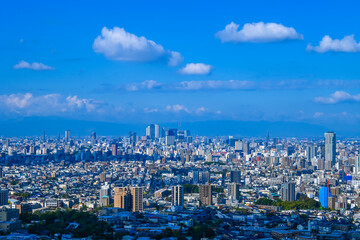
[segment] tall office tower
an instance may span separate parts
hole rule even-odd
[[[240,151],[243,150],[243,142],[241,141],[236,141],[235,144],[235,149],[236,151]]]
[[[8,205],[8,190],[5,189],[1,189],[0,192],[0,206],[7,205]]]
[[[311,161],[316,155],[316,147],[314,146],[307,146],[306,149],[306,155],[307,161]]]
[[[141,187],[131,187],[132,201],[132,211],[135,212],[143,211],[143,188]]]
[[[233,183],[241,183],[241,171],[238,170],[234,170],[230,172],[230,182]]]
[[[146,129],[146,136],[151,139],[155,139],[155,126],[154,124],[150,124]]]
[[[250,154],[250,147],[249,142],[245,141],[244,143],[243,141],[243,153],[247,155],[248,154]]]
[[[212,188],[211,184],[207,184],[203,185],[199,185],[199,198],[201,206],[213,205],[212,204]]]
[[[112,155],[113,156],[117,156],[117,144],[116,143],[112,143],[111,147]]]
[[[202,171],[204,172],[200,172],[199,177],[199,181],[204,184],[208,183],[209,181],[210,183],[210,172],[208,171]]]
[[[122,187],[120,188],[115,188],[115,190],[114,207],[118,207],[124,209],[128,211],[136,212],[143,211],[143,188],[141,187]]]
[[[355,156],[355,161],[354,174],[360,174],[359,170],[360,172],[360,156],[358,155],[359,156]]]
[[[232,183],[228,184],[228,191],[229,197],[230,197],[235,200],[240,200],[241,198],[240,191],[240,187],[241,185],[237,183]]]
[[[319,170],[325,170],[325,159],[324,158],[320,158],[319,160],[318,158],[318,162],[317,166]]]
[[[199,175],[199,171],[193,171],[193,184],[198,184],[200,181]]]
[[[294,201],[296,200],[295,191],[295,183],[291,182],[287,182],[289,183],[283,183],[281,187],[281,197],[283,201]]]
[[[158,124],[155,124],[155,131],[154,135],[155,133],[155,137],[156,139],[160,138],[160,128]]]
[[[130,145],[134,147],[136,144],[137,140],[136,133],[134,132],[130,132],[129,135],[130,141]]]
[[[43,132],[43,140],[45,143],[46,140],[45,129]]]
[[[172,205],[175,206],[181,206],[181,208],[184,204],[184,192],[183,187],[182,185],[178,185],[176,186],[172,186]]]
[[[91,144],[94,145],[96,144],[96,132],[92,132],[91,135]]]
[[[102,207],[110,205],[111,201],[111,194],[110,187],[106,182],[105,185],[101,186],[100,193],[100,206]]]
[[[66,130],[65,133],[65,139],[64,137],[65,142],[69,142],[71,137],[71,131],[70,130]]]
[[[166,130],[165,136],[166,134],[165,139],[166,145],[174,145],[175,143],[176,136],[177,130],[175,129],[171,129],[167,131]]]
[[[328,206],[329,189],[329,187],[320,187],[319,190],[319,200],[321,204],[321,205],[323,208],[327,208]]]
[[[331,170],[334,164],[335,164],[336,152],[336,134],[333,132],[326,132],[325,135],[325,170]]]

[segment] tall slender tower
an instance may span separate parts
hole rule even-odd
[[[336,136],[335,132],[326,132],[325,135],[325,170],[331,170],[333,165],[335,164],[336,154]]]

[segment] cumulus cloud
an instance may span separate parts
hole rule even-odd
[[[226,25],[225,29],[216,33],[215,36],[223,42],[231,42],[235,43],[242,42],[251,42],[255,43],[266,42],[273,42],[287,40],[302,40],[304,35],[297,33],[295,29],[291,27],[287,27],[281,24],[273,23],[266,23],[262,22],[254,23],[246,23],[240,31],[239,29],[239,25],[233,22],[229,23],[231,24]]]
[[[163,46],[145,38],[144,36],[137,36],[134,34],[126,32],[124,28],[115,27],[111,29],[104,27],[101,32],[101,35],[97,37],[94,41],[93,46],[93,50],[98,53],[104,54],[108,59],[119,61],[135,61],[140,62],[153,61],[161,59],[167,59],[169,66],[176,66],[180,64],[183,59],[180,53],[173,51],[165,50]]]
[[[206,75],[210,74],[211,71],[213,67],[210,65],[209,65],[202,63],[188,63],[190,64],[186,64],[186,66],[178,71],[182,74],[191,75]]]
[[[131,92],[134,91],[145,90],[160,89],[163,84],[153,80],[147,80],[140,83],[134,83],[126,84],[125,87],[126,90]]]
[[[309,51],[314,51],[319,53],[332,52],[359,52],[360,50],[360,42],[356,42],[354,38],[354,35],[348,35],[346,36],[342,39],[333,39],[328,35],[327,35],[323,37],[318,46],[313,46],[309,43],[306,49]]]
[[[45,95],[35,96],[31,93],[18,93],[20,94],[0,95],[0,109],[3,114],[11,115],[12,114],[23,116],[61,116],[64,114],[69,114],[69,115],[85,113],[100,113],[107,104],[103,102],[90,99],[82,98],[77,97],[79,96],[69,96],[65,97],[59,94],[49,94]]]
[[[171,112],[180,113],[178,112],[183,112],[190,113],[189,109],[183,105],[177,104],[173,105],[167,105],[166,107],[166,111]]]
[[[55,68],[44,64],[43,63],[33,62],[35,63],[30,63],[23,60],[22,59],[19,63],[13,66],[14,69],[30,69],[38,71],[41,70],[55,70]]]
[[[314,102],[326,104],[334,104],[344,102],[360,102],[360,94],[356,95],[352,95],[344,91],[336,91],[328,97],[318,97],[314,98]]]
[[[324,115],[324,113],[322,112],[315,112],[313,116],[314,118],[318,118]]]

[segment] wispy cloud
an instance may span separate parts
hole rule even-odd
[[[167,59],[169,66],[177,66],[184,60],[180,53],[173,51],[165,50],[163,46],[145,38],[143,35],[139,37],[132,33],[126,32],[124,28],[115,27],[111,29],[104,27],[101,32],[101,35],[97,37],[94,41],[93,46],[93,50],[98,53],[104,54],[108,59],[119,61],[135,61],[140,62],[153,61],[161,59]]]
[[[237,80],[216,80],[194,81],[168,82],[160,82],[153,80],[148,80],[141,82],[135,82],[123,85],[116,86],[110,85],[103,85],[101,89],[96,89],[97,92],[102,91],[125,91],[129,92],[150,91],[158,92],[159,91],[225,91],[260,90],[295,90],[304,89],[327,88],[325,89],[334,88],[346,88],[350,89],[355,88],[359,88],[360,84],[360,80],[313,80],[299,79],[297,80],[279,80],[259,81]]]
[[[44,64],[43,63],[33,62],[35,63],[30,63],[23,60],[22,59],[19,63],[13,66],[14,69],[30,69],[38,71],[43,70],[55,70],[55,68]]]
[[[188,63],[190,64],[186,64],[186,66],[178,71],[182,74],[189,75],[206,75],[210,74],[213,67],[210,65],[202,63]]]
[[[348,35],[346,36],[342,39],[333,39],[328,35],[327,35],[323,37],[318,46],[313,46],[309,43],[306,49],[309,51],[314,51],[319,53],[332,52],[360,52],[360,42],[356,42],[355,38],[354,40],[354,35]]]
[[[336,91],[328,97],[318,97],[314,98],[314,102],[326,104],[334,104],[344,102],[360,102],[360,94],[356,95],[352,95],[344,91]]]
[[[273,42],[287,40],[302,40],[304,35],[297,33],[295,29],[291,27],[287,27],[281,24],[273,23],[266,23],[262,22],[254,23],[246,23],[240,31],[239,29],[239,25],[233,22],[229,23],[231,24],[226,25],[225,29],[216,33],[215,36],[223,42],[231,42],[235,43],[244,42],[251,42],[255,43],[268,42]]]

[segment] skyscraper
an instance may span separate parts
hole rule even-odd
[[[359,172],[360,170],[360,156],[358,155],[359,156],[355,156],[355,161],[354,174],[360,174]]]
[[[182,185],[172,186],[172,205],[175,206],[183,206],[184,202],[184,194],[183,187]]]
[[[150,124],[146,129],[146,136],[151,139],[155,139],[155,126],[154,124]]]
[[[230,197],[234,200],[240,200],[241,197],[240,192],[240,184],[236,183],[231,183],[229,184],[228,185],[228,193],[229,197]]]
[[[65,133],[65,139],[64,137],[65,142],[69,142],[71,137],[71,131],[70,130],[66,130]]]
[[[110,187],[106,182],[105,185],[101,186],[100,193],[100,206],[102,207],[110,205],[111,201],[111,194]]]
[[[287,182],[289,183],[283,183],[281,187],[281,199],[284,201],[294,201],[296,200],[295,193],[295,183],[291,182]]]
[[[328,206],[329,189],[329,187],[320,187],[319,190],[319,200],[321,204],[321,205],[323,208],[327,208]]]
[[[91,145],[95,145],[96,143],[96,132],[92,132],[91,135]]]
[[[233,183],[241,183],[241,171],[238,170],[234,170],[230,172],[230,182]]]
[[[199,185],[199,196],[200,204],[203,206],[212,205],[212,188],[211,184],[207,184],[203,185]]]
[[[136,212],[143,211],[143,188],[141,187],[123,187],[119,188],[115,188],[114,207],[118,207],[124,209],[128,211]]]
[[[158,124],[155,124],[155,137],[157,140],[160,136],[160,128]]]
[[[333,165],[335,164],[336,152],[336,134],[333,132],[326,132],[325,135],[325,170],[331,170]]]
[[[8,190],[5,189],[1,189],[0,192],[0,206],[7,205],[8,205]]]
[[[112,143],[111,147],[112,151],[112,156],[117,156],[117,144],[116,143]]]
[[[134,147],[136,144],[137,140],[136,133],[134,132],[130,132],[129,135],[130,141],[130,145]]]

